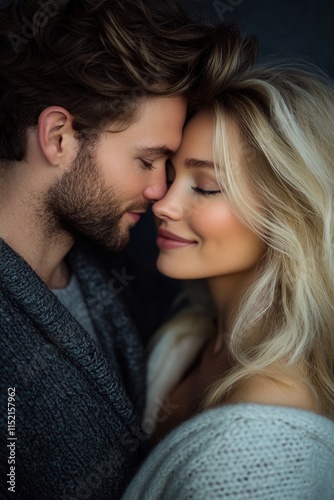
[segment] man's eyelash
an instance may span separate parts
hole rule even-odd
[[[192,189],[197,193],[206,196],[215,195],[221,193],[221,191],[219,190],[212,191],[204,190],[198,187],[192,187]]]
[[[151,171],[155,168],[153,164],[146,161],[142,159],[140,160],[142,164],[144,169],[150,171]]]

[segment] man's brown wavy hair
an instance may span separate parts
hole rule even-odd
[[[3,164],[24,159],[27,145],[26,133],[28,127],[36,126],[40,113],[46,108],[53,105],[63,106],[73,117],[73,127],[80,139],[85,139],[101,130],[110,122],[128,123],[134,118],[138,103],[142,97],[158,95],[194,95],[196,86],[206,94],[206,84],[201,80],[203,75],[208,79],[221,66],[225,42],[219,43],[213,42],[212,36],[218,29],[192,20],[174,0],[164,1],[162,5],[149,5],[147,0],[21,0],[0,13],[0,160]],[[253,45],[250,41],[242,61],[249,63],[253,56]],[[221,34],[224,39],[239,36],[222,27]]]

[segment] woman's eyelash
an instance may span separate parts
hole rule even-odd
[[[197,193],[206,196],[214,195],[220,193],[222,192],[219,190],[212,191],[204,190],[198,187],[192,187],[192,189]]]

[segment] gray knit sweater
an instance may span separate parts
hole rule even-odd
[[[142,347],[136,331],[118,295],[113,294],[108,288],[109,269],[105,269],[86,249],[74,249],[69,256],[71,268],[78,280],[99,340],[100,348],[21,257],[0,239],[0,399],[1,409],[0,432],[0,498],[36,499],[118,499],[147,450],[147,439],[141,428],[137,415],[142,414],[144,399],[145,379]],[[15,388],[15,400],[11,399],[9,420],[8,388]],[[13,477],[15,484],[15,495],[9,490]],[[13,432],[13,415],[15,415],[15,428]]]
[[[178,427],[161,442],[148,458],[127,490],[121,500],[216,500],[220,499],[243,500],[334,500],[334,422],[308,411],[274,406],[264,406],[253,404],[237,404],[206,411]]]

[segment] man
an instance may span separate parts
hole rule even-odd
[[[179,9],[164,2],[162,9],[149,7],[145,0],[51,0],[45,1],[23,0],[0,13],[0,297],[1,469],[0,496],[43,500],[48,499],[118,498],[148,449],[146,435],[140,425],[145,389],[142,343],[118,293],[127,278],[126,269],[106,269],[104,254],[91,251],[87,239],[108,252],[122,249],[129,239],[129,232],[149,206],[166,193],[165,160],[178,148],[186,115],[186,98],[200,85],[198,76],[208,50],[207,39],[213,29],[194,23]],[[163,407],[166,417],[172,409]]]
[[[87,245],[72,248],[77,237],[88,238],[107,251],[119,250],[128,242],[130,230],[152,202],[161,198],[166,190],[165,161],[179,146],[186,113],[186,97],[193,84],[192,73],[209,29],[191,22],[178,8],[149,8],[145,1],[131,0],[52,0],[45,2],[25,0],[0,13],[1,52],[0,87],[0,340],[1,374],[1,469],[0,496],[33,499],[118,498],[147,450],[146,436],[140,426],[145,391],[142,346],[136,330],[122,304],[108,269],[90,253]],[[116,274],[122,280],[123,269]]]

